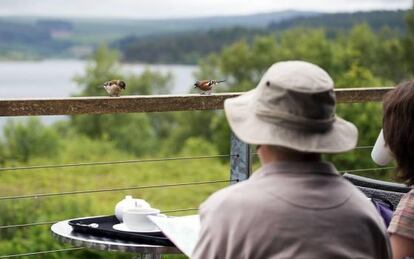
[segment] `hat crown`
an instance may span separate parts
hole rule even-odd
[[[334,84],[332,79],[324,70],[317,66],[303,61],[288,61],[277,63],[270,67],[263,77],[258,86],[256,112],[257,116],[264,120],[286,127],[304,130],[317,131],[329,130],[335,119],[335,97],[333,89]]]
[[[318,66],[304,61],[285,61],[273,64],[266,72],[261,79],[261,83],[269,82],[270,84],[277,85],[283,88],[301,92],[306,92],[310,93],[315,92],[321,92],[333,89],[334,87],[334,82],[327,72]]]
[[[224,103],[225,112],[231,128],[240,139],[249,144],[272,145],[285,147],[304,152],[327,153],[337,153],[351,150],[356,145],[358,136],[357,128],[352,124],[335,115],[335,97],[333,89],[333,81],[325,71],[317,66],[303,61],[278,62],[269,68],[256,88],[237,97],[227,99]]]

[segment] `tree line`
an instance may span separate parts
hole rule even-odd
[[[245,91],[253,88],[257,83],[264,72],[272,63],[283,60],[300,59],[314,63],[324,68],[333,77],[337,87],[355,87],[390,86],[413,77],[414,71],[413,53],[414,31],[413,12],[406,16],[406,33],[400,35],[387,28],[375,31],[366,23],[355,25],[351,30],[340,33],[335,37],[329,37],[324,29],[293,28],[278,34],[270,34],[247,38],[228,45],[219,51],[199,60],[196,79],[227,79],[226,84],[217,88],[218,91]],[[222,111],[204,111],[202,112],[178,112],[147,114],[92,115],[73,116],[67,121],[62,121],[49,128],[31,120],[25,124],[12,122],[6,125],[0,150],[3,162],[14,161],[26,162],[37,156],[52,156],[58,154],[60,140],[80,134],[92,139],[111,142],[117,148],[137,156],[144,156],[160,154],[177,154],[185,148],[187,140],[192,139],[207,143],[215,153],[225,154],[229,152],[229,129]],[[119,64],[120,58],[118,52],[102,45],[93,55],[84,74],[74,79],[82,87],[79,96],[93,96],[101,92],[97,86],[108,80],[120,77],[128,83],[127,94],[168,94],[172,76],[148,70],[139,75],[121,73]],[[380,125],[381,107],[377,104],[369,104],[339,105],[338,110],[339,114],[356,123],[361,132],[360,145],[369,145],[373,143]],[[349,157],[342,158],[341,163],[360,167],[372,164],[369,159],[358,159],[350,153]],[[45,148],[39,148],[38,142],[45,143]],[[41,132],[37,134],[29,134],[29,132]]]
[[[266,27],[259,28],[235,27],[219,29],[213,29],[206,31],[193,31],[164,35],[149,36],[145,37],[129,36],[115,42],[110,45],[118,49],[122,54],[122,59],[129,62],[154,63],[169,63],[196,64],[199,59],[220,51],[225,47],[233,43],[244,40],[251,44],[253,38],[260,36],[272,34],[279,35],[292,28],[300,27],[308,29],[312,28],[323,29],[329,38],[337,38],[346,36],[346,32],[352,29],[356,24],[367,23],[373,31],[378,32],[385,30],[389,33],[388,37],[397,37],[405,32],[405,24],[404,17],[407,11],[374,11],[372,12],[340,13],[309,16],[272,22]]]

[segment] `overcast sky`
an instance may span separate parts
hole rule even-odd
[[[71,17],[96,17],[129,18],[145,19],[152,18],[194,17],[224,15],[238,15],[277,11],[289,9],[331,12],[370,10],[397,9],[406,9],[412,6],[412,0],[290,0],[292,1],[284,0],[0,0],[0,15],[21,15],[40,16]]]

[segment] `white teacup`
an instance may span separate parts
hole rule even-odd
[[[124,210],[123,215],[123,222],[128,229],[132,231],[138,231],[136,232],[142,231],[140,232],[151,231],[157,229],[156,225],[148,218],[148,216],[153,215],[158,215],[160,212],[160,210],[152,208],[132,208]]]

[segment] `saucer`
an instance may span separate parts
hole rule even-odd
[[[120,224],[113,225],[113,229],[120,231],[127,232],[147,233],[154,233],[161,232],[161,230],[156,226],[152,227],[154,228],[150,230],[132,230],[127,227],[124,223],[118,223]]]

